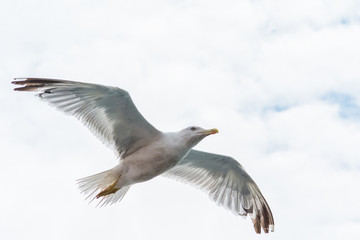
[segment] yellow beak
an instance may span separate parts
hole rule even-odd
[[[219,132],[218,129],[214,128],[212,129],[206,130],[202,132],[204,135],[208,135],[215,134]]]

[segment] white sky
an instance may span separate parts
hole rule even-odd
[[[1,102],[0,133],[1,154],[0,169],[0,239],[274,239],[360,239],[360,192],[357,186],[360,180],[360,2],[354,0],[332,1],[320,0],[228,1],[91,1],[69,0],[63,1],[16,0],[2,2],[0,10],[0,98]],[[275,232],[268,235],[255,235],[250,219],[244,220],[217,206],[203,193],[187,185],[163,178],[157,178],[131,188],[120,204],[100,209],[87,203],[77,189],[75,180],[113,167],[116,163],[115,155],[74,118],[63,115],[35,98],[32,94],[12,92],[11,78],[26,76],[60,78],[118,86],[129,91],[140,111],[158,130],[175,131],[190,125],[199,125],[206,128],[217,127],[221,133],[206,139],[198,145],[197,149],[233,156],[241,163],[258,184],[271,207],[275,218]]]

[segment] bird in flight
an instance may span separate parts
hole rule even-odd
[[[175,179],[195,186],[206,192],[213,201],[234,213],[245,217],[249,214],[253,222],[256,233],[274,231],[274,219],[269,206],[255,182],[238,162],[230,157],[191,149],[198,143],[207,136],[218,133],[217,128],[206,130],[197,126],[191,126],[176,132],[161,132],[154,127],[143,117],[134,104],[128,92],[120,88],[80,82],[54,79],[34,78],[15,78],[12,83],[23,86],[13,89],[17,91],[33,91],[38,92],[37,96],[56,108],[77,118],[86,126],[102,141],[114,149],[119,159],[119,163],[112,169],[87,177],[78,180],[79,188],[91,200],[98,199],[101,206],[118,202],[123,198],[131,185],[149,180],[159,175]]]

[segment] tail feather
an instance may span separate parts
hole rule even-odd
[[[100,197],[100,200],[96,206],[105,206],[109,204],[111,205],[120,201],[121,201],[124,196],[130,187],[130,185],[122,187],[114,193],[102,196],[97,195],[106,189],[115,183],[113,182],[117,180],[112,173],[112,169],[106,171],[77,180],[79,188],[84,195],[86,195],[86,200],[90,199],[90,202]]]
[[[115,203],[120,202],[127,192],[129,190],[130,186],[128,185],[129,186],[125,186],[120,189],[115,193],[107,195],[101,198],[97,205],[98,206],[102,207],[103,206],[115,204]]]

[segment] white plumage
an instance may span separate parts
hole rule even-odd
[[[119,164],[109,170],[78,180],[79,188],[90,200],[99,199],[100,206],[116,203],[122,199],[132,184],[149,180],[156,176],[161,175],[185,182],[193,185],[208,193],[212,200],[237,215],[246,216],[250,214],[256,232],[261,234],[261,227],[265,233],[274,230],[274,220],[270,209],[265,199],[256,184],[237,161],[230,157],[203,152],[191,149],[207,135],[218,133],[217,129],[206,130],[199,127],[190,127],[177,132],[165,133],[158,130],[148,123],[136,108],[128,92],[119,88],[64,80],[32,78],[25,78],[21,79],[15,79],[14,84],[25,85],[14,90],[21,91],[37,91],[40,98],[56,108],[79,119],[86,126],[103,142],[111,147],[119,158]]]

